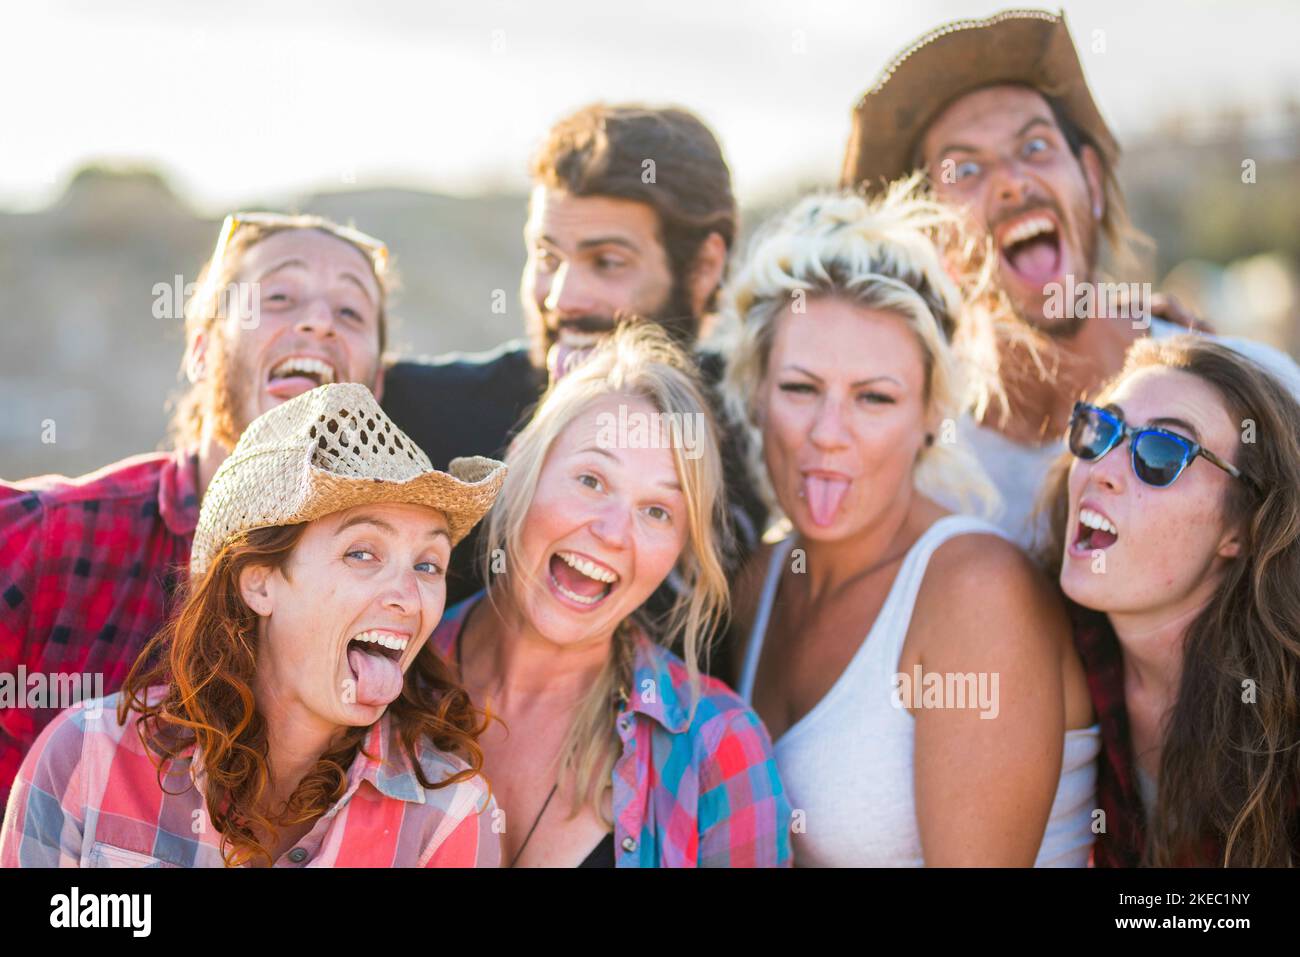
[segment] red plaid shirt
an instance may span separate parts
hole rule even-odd
[[[1093,850],[1093,865],[1099,867],[1136,867],[1140,862],[1145,840],[1145,810],[1138,790],[1124,692],[1122,651],[1112,627],[1104,614],[1083,608],[1071,602],[1070,607],[1075,642],[1087,674],[1090,694],[1101,728],[1102,749],[1098,761],[1098,805],[1105,814],[1104,831],[1096,835]]]
[[[1099,807],[1105,812],[1105,831],[1096,836],[1093,849],[1093,865],[1099,867],[1140,867],[1147,836],[1146,810],[1138,790],[1124,691],[1124,674],[1122,650],[1112,626],[1104,614],[1082,608],[1069,602],[1075,642],[1086,670],[1090,693],[1101,726],[1102,750],[1099,759],[1097,786]],[[1202,839],[1198,852],[1186,856],[1185,863],[1192,866],[1222,865],[1224,846],[1221,836],[1209,834]],[[1286,811],[1296,853],[1300,855],[1300,792],[1292,796]]]
[[[90,675],[95,696],[116,693],[147,640],[161,627],[170,611],[172,594],[185,575],[199,512],[197,455],[191,451],[137,455],[77,479],[49,475],[14,483],[0,482],[0,679],[7,674],[9,686],[22,694],[18,679],[25,672],[29,688],[32,675]],[[26,698],[0,709],[0,815],[23,757],[44,727],[58,714],[58,708],[30,707]]]

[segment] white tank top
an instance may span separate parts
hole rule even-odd
[[[1007,537],[996,526],[969,516],[950,515],[935,522],[908,551],[877,618],[867,636],[829,692],[775,742],[774,750],[783,783],[793,808],[804,813],[802,828],[797,818],[794,839],[795,864],[801,866],[924,866],[915,808],[913,766],[914,718],[906,707],[895,707],[895,676],[917,596],[931,555],[945,541],[960,534],[989,533]],[[1086,866],[1093,839],[1091,824],[1095,805],[1096,759],[1100,749],[1100,725],[1066,731],[1060,780],[1035,866]],[[751,704],[754,680],[779,580],[795,540],[793,535],[773,548],[744,663],[739,694]]]

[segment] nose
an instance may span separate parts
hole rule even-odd
[[[617,549],[626,548],[630,541],[632,519],[631,506],[612,495],[601,507],[597,515],[589,526],[594,536],[606,546]]]
[[[404,567],[395,571],[388,581],[382,599],[385,609],[391,610],[406,618],[414,616],[420,608],[420,596],[418,575],[413,567]]]
[[[565,262],[559,267],[554,274],[544,302],[547,311],[561,317],[591,314],[594,310],[595,300],[589,285],[579,270],[575,269],[572,264]]]
[[[1123,493],[1131,470],[1129,461],[1130,449],[1127,439],[1101,458],[1089,464],[1088,483],[1098,488],[1113,493]]]
[[[823,396],[815,412],[809,436],[810,441],[819,449],[828,450],[841,448],[848,444],[849,433],[844,421],[844,414],[840,399],[829,396]]]
[[[991,180],[992,196],[997,205],[1013,207],[1025,204],[1033,196],[1033,185],[1018,161],[1010,158],[996,163]]]
[[[329,337],[335,335],[334,324],[334,317],[331,305],[322,297],[312,299],[305,303],[296,323],[295,327],[298,331],[323,337]]]

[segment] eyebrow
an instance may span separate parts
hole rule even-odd
[[[1016,133],[1013,138],[1018,139],[1022,137],[1030,130],[1037,125],[1045,125],[1050,127],[1054,124],[1043,116],[1036,116],[1027,121]],[[947,145],[936,154],[940,157],[947,153],[955,151],[962,152],[979,152],[979,147],[958,143]]]
[[[287,259],[273,266],[261,274],[254,282],[260,282],[275,273],[287,268],[309,268],[307,263],[300,259]],[[368,302],[374,303],[373,297],[360,278],[350,272],[343,273],[341,278],[355,284],[365,296]]]
[[[598,236],[582,240],[577,243],[577,250],[586,250],[607,245],[613,245],[621,247],[638,254],[641,252],[641,247],[626,237],[615,235],[609,236]],[[560,245],[555,238],[542,233],[537,239],[559,249]]]
[[[892,382],[900,388],[905,388],[902,383],[893,376],[885,375],[880,375],[857,381],[850,384],[850,388],[857,388],[878,381],[887,381]],[[797,365],[792,364],[788,364],[783,368],[799,372],[808,377],[815,380],[820,383],[824,381],[821,377]]]
[[[591,452],[604,456],[617,463],[621,464],[621,460],[608,450],[595,445],[583,446],[577,451],[582,452]],[[670,481],[661,481],[657,483],[659,486],[667,488],[681,493],[681,485],[675,480]]]
[[[367,514],[360,514],[352,517],[343,522],[334,533],[336,537],[351,527],[362,524],[370,524],[395,535],[397,531],[393,525],[386,521],[375,516]],[[442,536],[450,542],[449,532],[444,528],[437,527],[428,530],[428,537]]]
[[[1199,433],[1195,426],[1188,421],[1175,417],[1155,417],[1147,421],[1146,427],[1161,427],[1170,426],[1184,430],[1199,444]],[[1125,418],[1123,410],[1119,405],[1112,403],[1104,407],[1108,411],[1113,412],[1122,418]]]

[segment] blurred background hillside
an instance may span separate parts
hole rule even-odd
[[[888,4],[770,3],[701,6],[667,2],[650,24],[572,1],[554,8],[571,16],[557,25],[527,5],[496,1],[472,15],[450,5],[284,5],[298,12],[255,20],[260,7],[235,3],[220,24],[204,24],[191,4],[124,3],[110,21],[104,4],[51,4],[41,33],[0,67],[6,125],[0,147],[0,475],[9,480],[46,472],[77,474],[159,445],[165,431],[164,399],[179,390],[180,321],[154,318],[155,286],[191,282],[210,251],[223,213],[233,208],[314,212],[349,223],[388,241],[401,275],[391,350],[411,354],[486,349],[523,331],[518,299],[528,150],[554,118],[595,98],[679,102],[698,111],[718,132],[736,178],[746,231],[800,190],[834,183],[853,101],[894,51],[945,19],[992,14],[998,6],[960,2],[918,3],[903,13]],[[1300,355],[1300,71],[1290,51],[1300,26],[1297,4],[1122,4],[1064,5],[1094,92],[1125,148],[1120,170],[1135,221],[1159,246],[1146,279],[1183,300],[1222,332],[1252,336]],[[39,55],[57,41],[69,49],[59,83]],[[138,65],[112,44],[155,43],[154,61]],[[430,38],[424,72],[412,81],[405,65],[421,37]],[[192,125],[225,96],[231,107],[205,136]],[[280,51],[260,75],[248,62],[271,46]],[[359,52],[342,66],[328,55],[351,43]],[[184,31],[187,48],[166,46],[168,28]],[[506,314],[491,310],[495,290],[506,292]],[[40,441],[46,420],[56,422],[57,441]],[[1254,182],[1242,182],[1245,161],[1252,161]],[[466,36],[485,49],[466,52]]]

